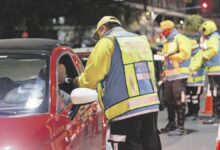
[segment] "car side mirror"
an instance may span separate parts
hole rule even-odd
[[[71,98],[72,104],[76,105],[80,105],[87,104],[91,103],[97,100],[98,99],[98,95],[96,90],[85,88],[78,88],[74,89],[71,93]]]

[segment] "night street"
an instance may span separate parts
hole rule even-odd
[[[215,145],[218,129],[218,125],[206,125],[202,124],[202,121],[208,116],[204,116],[199,119],[195,121],[190,120],[187,120],[185,126],[187,130],[187,134],[183,136],[169,136],[166,134],[160,134],[162,146],[162,150],[213,150],[215,149]],[[159,112],[158,124],[159,128],[159,129],[165,126],[167,122],[167,114],[166,110]],[[112,150],[108,144],[107,146],[107,150]]]
[[[189,122],[187,119],[185,126],[185,127],[189,133],[187,135],[181,136],[169,136],[166,134],[162,134],[161,137],[162,149],[165,150],[213,150],[215,149],[215,145],[218,129],[218,125],[206,125],[202,124],[202,119],[201,119],[194,121],[190,120]],[[162,111],[159,115],[159,129],[165,126],[167,122],[167,113],[166,111]],[[208,117],[204,117],[202,118],[206,118]]]
[[[0,18],[0,140],[0,150],[220,150],[220,13],[220,0],[33,0],[7,0],[1,1]]]

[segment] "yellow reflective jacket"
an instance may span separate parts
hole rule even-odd
[[[187,86],[204,86],[205,82],[205,69],[203,65],[202,51],[199,47],[198,45],[197,48],[195,48],[192,52],[192,56],[189,68],[190,68],[190,76],[187,81]]]
[[[215,32],[208,36],[207,45],[207,47],[203,49],[203,53],[202,54],[205,62],[206,70],[208,75],[220,75],[220,44],[219,40],[220,42],[220,37],[219,33]]]
[[[146,37],[139,36],[132,33],[126,31],[119,27],[116,27],[109,31],[104,38],[99,41],[95,47],[90,57],[86,66],[85,71],[79,78],[79,83],[81,87],[86,87],[93,88],[97,87],[99,95],[99,101],[103,110],[108,120],[117,119],[123,119],[132,117],[137,115],[159,111],[159,100],[157,94],[157,89],[155,81],[154,66],[152,54]]]
[[[103,79],[107,74],[109,71],[110,66],[111,62],[111,59],[114,48],[113,38],[103,38],[97,43],[88,59],[84,72],[80,75],[79,79],[79,83],[80,87],[85,87],[94,89],[96,88],[99,81],[103,80]]]
[[[191,50],[192,49],[190,40],[185,36],[181,34],[179,34],[175,29],[168,37],[166,42],[164,44],[162,52],[163,54],[168,55],[168,58],[165,60],[164,65],[164,69],[165,75],[167,80],[175,80],[179,79],[188,78],[189,76],[189,66],[190,62]]]

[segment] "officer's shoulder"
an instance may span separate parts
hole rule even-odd
[[[220,39],[220,34],[212,34],[214,35],[210,37],[212,38],[215,38]]]
[[[185,39],[189,40],[189,39],[186,35],[179,33],[177,36],[177,38],[181,39]]]
[[[109,37],[105,37],[101,39],[97,42],[97,45],[103,44],[107,43],[105,44],[112,43],[113,42],[113,38]]]
[[[178,32],[177,37],[185,37],[187,36],[181,33],[179,33]]]

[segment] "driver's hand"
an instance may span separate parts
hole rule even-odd
[[[74,77],[73,84],[76,88],[80,86],[79,85],[78,77],[76,77],[75,79]]]

